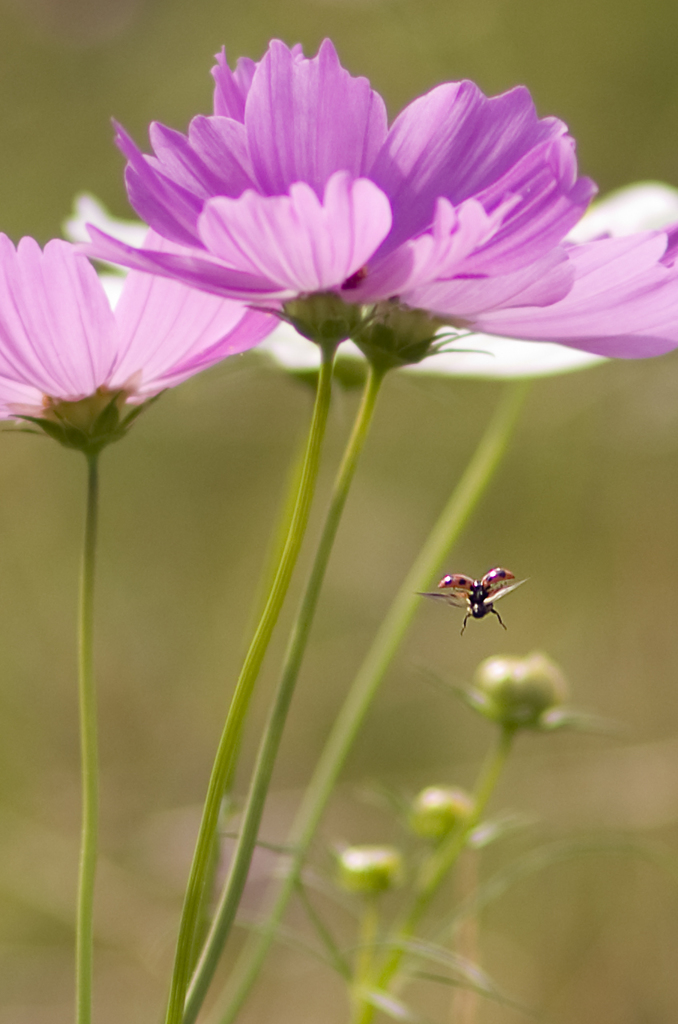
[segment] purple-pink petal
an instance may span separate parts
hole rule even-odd
[[[355,177],[366,175],[387,134],[387,119],[384,103],[365,78],[353,78],[340,64],[332,43],[325,39],[315,59],[303,60],[280,41],[273,39],[265,56],[257,67],[246,102],[245,121],[251,158],[261,191],[267,195],[286,194],[293,183],[300,181],[307,182],[321,198],[328,180],[336,171],[345,170]]]
[[[44,396],[43,392],[33,385],[21,382],[13,378],[0,375],[0,419],[6,419],[21,415],[37,415],[41,409]]]
[[[203,205],[203,199],[169,179],[161,170],[157,160],[143,154],[120,125],[116,125],[116,143],[128,160],[125,178],[130,203],[142,219],[166,238],[180,245],[195,245],[197,219]]]
[[[227,266],[277,281],[292,295],[336,289],[367,262],[388,232],[392,220],[387,197],[368,179],[351,180],[346,172],[338,172],[329,179],[321,202],[309,185],[301,181],[291,187],[289,196],[263,197],[249,191],[238,199],[218,198],[208,202],[199,222],[201,238],[206,248]]]
[[[574,269],[564,248],[560,247],[553,250],[534,264],[510,274],[475,278],[459,276],[446,280],[436,280],[401,291],[401,299],[411,306],[428,309],[434,313],[479,327],[482,316],[487,310],[508,309],[514,305],[537,307],[546,306],[559,300],[569,292],[574,279]],[[490,333],[510,334],[507,330],[492,332],[484,327]]]
[[[216,123],[215,130],[208,134],[207,147],[203,143],[200,124],[194,128],[191,124],[188,138],[181,133],[157,123],[150,124],[149,138],[155,154],[154,165],[158,171],[182,188],[204,201],[223,187],[225,181],[235,177],[232,194],[239,194],[251,181],[250,176],[243,172],[238,156],[246,158],[244,134],[242,126],[224,119],[212,118]],[[216,142],[217,152],[211,154],[210,161],[217,164],[219,159],[226,161],[225,174],[219,174],[204,161],[202,151],[209,151],[210,146],[214,147]],[[224,140],[218,126],[232,129]],[[236,148],[236,157],[231,159],[231,152]]]
[[[473,273],[468,268],[470,254],[482,246],[497,231],[506,212],[500,207],[493,216],[487,214],[481,203],[474,199],[466,200],[455,209],[447,199],[440,198],[437,203],[432,230],[410,243],[415,255],[412,280],[407,284],[412,287],[419,281],[453,277],[458,273]]]
[[[562,300],[541,309],[527,308],[502,309],[478,315],[474,320],[475,327],[485,332],[530,340],[552,341],[608,357],[640,358],[664,353],[678,346],[678,271],[661,263],[667,242],[665,233],[647,232],[618,238],[601,239],[584,245],[568,247],[568,255],[575,272],[574,286]]]
[[[574,160],[574,141],[568,137],[560,137],[537,146],[511,168],[504,177],[475,196],[489,212],[512,196],[515,200],[509,212],[496,232],[467,264],[468,273],[507,274],[538,259],[561,241],[567,233],[580,219],[596,192],[595,185],[587,178],[576,179],[576,164]]]
[[[227,62],[225,49],[223,46],[221,52],[216,55],[217,65],[211,70],[215,82],[213,108],[215,115],[227,117],[240,122],[244,121],[245,103],[256,67],[255,62],[248,58],[240,58],[237,62],[235,71],[231,71]]]
[[[206,295],[179,283],[144,274],[130,274],[125,282],[122,297],[114,315],[95,269],[76,247],[60,240],[49,241],[43,252],[33,239],[23,238],[16,249],[8,238],[0,234],[0,416],[40,414],[45,398],[74,401],[90,396],[100,388],[125,390],[130,401],[139,401],[181,381],[229,355],[246,350],[261,341],[278,323],[274,317],[247,309],[244,305]],[[147,241],[168,253],[174,244],[152,234]]]
[[[248,188],[256,187],[256,182],[247,146],[247,140],[244,126],[229,118],[196,116],[191,122],[188,133],[187,162],[193,160],[199,161],[210,177],[205,179],[205,198],[217,195],[226,195],[236,197]]]
[[[6,235],[0,235],[0,375],[37,388],[42,393],[78,398],[91,394],[112,369],[115,357],[115,323],[110,307],[94,270],[84,257],[76,255],[71,244],[57,240],[49,242],[43,252],[32,238],[23,238],[16,249]]]
[[[147,396],[174,385],[222,359],[255,346],[277,326],[277,318],[248,309],[237,303],[204,293],[158,276],[133,271],[127,277],[121,298],[114,312],[119,334],[118,353],[114,370],[108,383],[109,387],[122,387],[129,379],[138,378],[135,393]],[[162,248],[163,240],[150,234],[148,242]]]
[[[249,58],[238,58],[235,71],[231,71],[226,58],[225,47],[215,57],[217,64],[211,71],[215,82],[213,111],[215,115],[228,117],[243,123],[246,99],[258,64]],[[293,57],[297,60],[303,59],[303,50],[300,44],[295,44],[290,51]]]
[[[481,204],[471,198],[455,209],[447,199],[439,198],[431,231],[405,244],[384,257],[377,256],[363,279],[344,292],[349,301],[376,301],[394,295],[403,295],[441,278],[453,277],[457,273],[463,273],[468,256],[495,231],[505,212],[500,209],[489,217]]]
[[[273,39],[261,61],[240,60],[232,72],[222,50],[214,69],[214,117],[195,117],[186,136],[156,124],[150,129],[154,155],[145,157],[121,131],[118,142],[129,161],[127,180],[133,206],[156,231],[178,245],[170,252],[155,244],[136,251],[95,231],[88,254],[268,309],[296,296],[329,289],[339,291],[348,303],[372,302],[397,296],[403,301],[461,321],[519,308],[561,304],[577,273],[599,282],[601,274],[586,274],[562,240],[583,213],[596,188],[587,178],[578,178],[574,143],[562,121],[538,117],[527,88],[488,98],[471,82],[445,83],[411,103],[388,129],[384,103],[366,79],[352,77],[340,64],[332,43],[325,39],[316,56],[307,60],[300,49]]]
[[[488,99],[472,81],[443,84],[409,104],[396,119],[369,175],[390,197],[394,212],[394,228],[387,244],[389,249],[427,229],[431,222],[436,198],[443,195],[455,205],[487,189],[534,148],[565,133],[566,127],[553,117],[539,121],[528,91],[521,87]]]
[[[251,302],[263,301],[270,306],[272,298],[288,298],[283,289],[268,278],[227,268],[203,250],[178,246],[169,252],[152,249],[138,249],[108,235],[88,223],[87,228],[93,242],[77,245],[79,250],[92,258],[119,264],[128,268],[173,279],[215,295]]]

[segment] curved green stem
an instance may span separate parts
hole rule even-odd
[[[76,1024],[87,1024],[91,1021],[93,950],[93,916],[98,837],[98,753],[95,686],[93,664],[93,628],[95,565],[98,510],[98,455],[88,455],[88,473],[86,514],[80,579],[78,665],[82,798],[82,816],[77,905],[76,938]]]
[[[255,846],[264,805],[287,715],[308,640],[327,566],[358,461],[368,434],[384,373],[370,369],[360,408],[335,483],[318,547],[302,602],[293,628],[283,669],[260,746],[236,847],[217,911],[190,986],[183,1020],[185,1024],[193,1024],[200,1009],[233,923],[245,883]]]
[[[356,677],[325,746],[292,828],[290,846],[295,850],[287,866],[287,873],[266,923],[245,951],[236,971],[221,1024],[232,1024],[245,1000],[257,976],[293,893],[312,840],[343,765],[390,663],[421,601],[418,592],[426,588],[445,556],[460,534],[490,482],[507,447],[527,394],[528,384],[522,381],[509,385],[470,462],[399,590]]]
[[[231,702],[213,766],[185,897],[179,933],[166,1020],[166,1024],[180,1024],[183,1018],[186,995],[194,956],[204,891],[209,877],[209,865],[218,824],[221,801],[233,778],[244,723],[255,683],[285,597],[297,559],[307,524],[319,466],[320,453],[330,405],[332,369],[336,347],[325,346],[321,349],[322,358],[314,410],[296,502],[287,537],[269,595],[243,664]]]
[[[464,848],[470,833],[479,821],[495,788],[511,748],[516,729],[503,727],[500,731],[499,739],[486,761],[474,791],[474,804],[472,814],[434,850],[422,865],[412,906],[396,933],[392,950],[378,975],[376,987],[383,991],[397,973],[405,951],[406,943],[413,937],[416,927],[428,908],[434,895],[453,867]],[[363,1001],[361,1011],[355,1018],[355,1024],[370,1024],[376,1011],[373,1005]]]

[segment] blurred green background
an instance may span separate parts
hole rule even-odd
[[[427,670],[461,683],[487,654],[544,649],[561,663],[571,682],[574,702],[627,725],[620,737],[523,737],[494,804],[534,814],[534,830],[496,847],[479,867],[486,874],[548,836],[626,836],[678,845],[678,564],[678,354],[649,362],[611,364],[535,385],[510,455],[444,571],[474,573],[500,563],[531,582],[502,607],[508,634],[494,620],[475,623],[459,638],[460,612],[424,604],[349,763],[315,853],[316,865],[328,869],[332,843],[398,839],[398,824],[364,795],[375,778],[405,795],[433,782],[471,784],[492,730],[427,683]],[[551,3],[546,0],[254,0],[246,5],[202,0],[2,0],[0,7],[0,227],[15,239],[28,233],[44,241],[58,233],[76,192],[89,189],[120,215],[129,215],[109,121],[115,115],[142,143],[151,118],[184,129],[192,114],[210,111],[212,54],[225,43],[230,57],[261,55],[271,35],[303,43],[309,53],[329,34],[349,70],[370,76],[392,111],[441,80],[468,76],[490,94],[525,82],[542,113],[564,117],[578,140],[581,170],[597,179],[603,191],[647,177],[678,184],[678,5],[668,0]],[[169,393],[103,461],[103,508],[97,638],[103,766],[102,868],[98,916],[96,1019],[101,1024],[146,1024],[161,1016],[181,896],[212,755],[257,600],[278,505],[309,420],[309,389],[250,354],[227,363]],[[84,461],[45,440],[6,433],[0,444],[0,1024],[55,1024],[72,1019],[72,930],[79,804],[74,616],[84,483]],[[389,380],[340,535],[265,822],[266,837],[280,840],[350,680],[394,592],[457,478],[503,385],[401,376]],[[557,1024],[673,1024],[678,1013],[678,895],[671,877],[619,850],[555,865],[515,886],[483,914],[479,956],[504,989]],[[343,992],[314,961],[283,948],[272,957],[263,984],[241,1019],[248,1024],[339,1024],[347,1018]],[[496,1024],[526,1019],[506,1007],[454,1008],[447,993],[421,1005],[440,1022]],[[355,409],[356,395],[338,391],[331,416],[321,499],[326,493]],[[249,766],[291,615],[287,610],[267,662],[244,754]],[[255,863],[245,909],[253,913],[273,864],[263,853]],[[335,926],[351,941],[344,917]]]

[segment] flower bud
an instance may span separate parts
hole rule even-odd
[[[474,804],[470,795],[460,788],[431,786],[424,789],[415,797],[410,813],[409,822],[412,832],[425,839],[441,839],[456,826],[469,818],[473,810]]]
[[[536,651],[525,658],[506,656],[491,657],[480,663],[475,676],[475,689],[483,699],[481,709],[488,717],[509,727],[518,728],[539,728],[542,715],[565,700],[567,696],[566,682],[559,668],[545,654]]]
[[[341,852],[338,858],[339,884],[348,892],[366,895],[378,894],[400,884],[403,874],[403,866],[401,854],[396,848],[388,846],[365,846],[349,846]]]

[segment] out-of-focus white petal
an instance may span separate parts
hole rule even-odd
[[[482,334],[475,334],[459,339],[450,351],[428,357],[420,363],[407,366],[408,370],[422,373],[460,377],[499,379],[539,377],[571,372],[606,361],[600,356],[550,343],[538,343]],[[454,351],[455,347],[465,351]]]
[[[148,226],[139,220],[128,220],[112,216],[100,200],[88,193],[80,193],[75,197],[72,216],[66,219],[63,224],[63,230],[66,238],[73,242],[89,242],[89,235],[85,226],[90,223],[116,238],[136,247],[141,247],[148,231]]]
[[[112,309],[115,309],[123,291],[127,272],[126,270],[125,275],[108,273],[104,272],[99,273],[99,280],[106,294]]]
[[[283,321],[257,346],[257,351],[263,352],[269,356],[282,367],[293,372],[317,369],[320,365],[320,351],[318,346],[298,333],[290,324]],[[341,344],[339,352],[342,356],[348,356],[364,361],[364,356],[353,343],[348,341]]]
[[[134,246],[141,246],[148,232],[148,226],[137,220],[129,220],[113,217],[101,201],[89,193],[79,193],[74,199],[72,215],[65,220],[62,225],[64,236],[73,243],[90,241],[86,225],[93,224],[118,239]],[[119,301],[128,269],[116,265],[114,274],[98,267],[99,278],[113,310]]]
[[[460,338],[451,346],[452,350],[429,356],[420,363],[408,365],[404,370],[433,375],[488,379],[540,377],[575,371],[606,361],[602,357],[556,344],[531,342],[480,334],[474,334]],[[258,346],[258,351],[264,352],[281,366],[293,372],[315,369],[320,365],[319,347],[297,333],[291,325],[283,322]],[[339,349],[340,354],[360,360],[365,359],[359,349],[351,342],[344,342]]]
[[[590,241],[605,235],[616,237],[646,230],[658,230],[678,221],[678,189],[660,182],[641,182],[616,190],[593,204],[581,220],[568,234],[568,240],[579,243]]]

